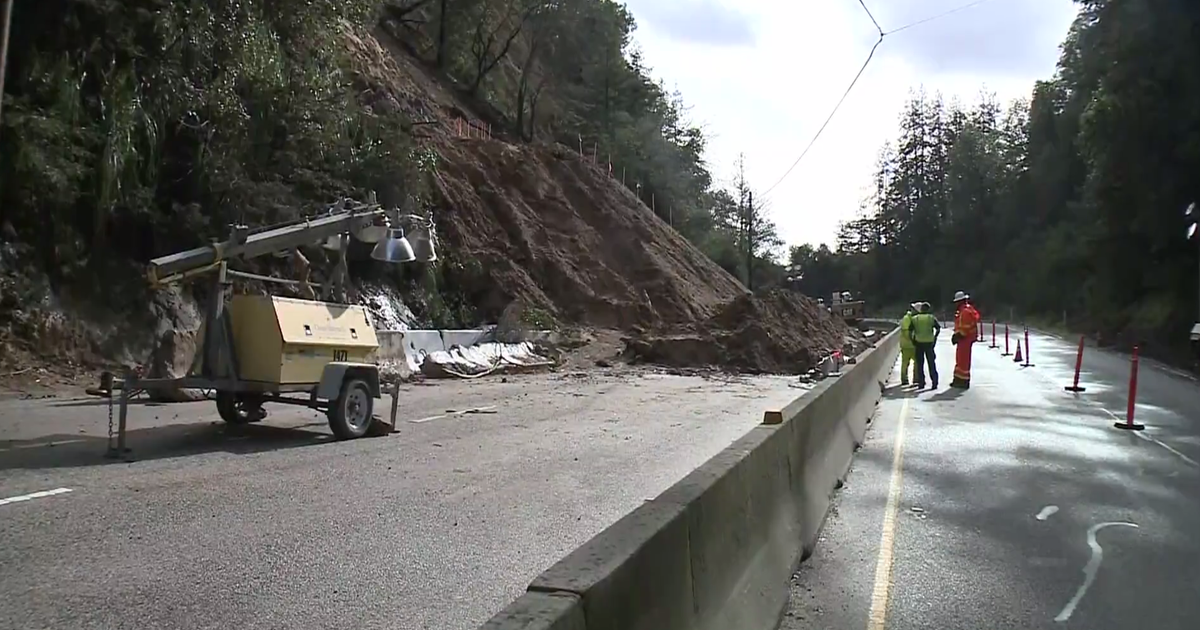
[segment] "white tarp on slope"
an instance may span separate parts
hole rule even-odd
[[[488,330],[464,331],[407,330],[403,331],[378,331],[380,346],[373,357],[388,381],[395,378],[406,379],[419,372],[434,377],[467,377],[508,370],[553,364],[548,359],[537,354],[535,347],[529,342],[502,343],[491,340]]]
[[[511,343],[485,342],[469,346],[452,346],[449,350],[429,352],[425,357],[420,369],[426,376],[435,377],[455,376],[460,377],[474,377],[504,370],[549,366],[554,363],[539,354],[530,342]]]

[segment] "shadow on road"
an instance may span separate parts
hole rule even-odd
[[[80,398],[48,403],[48,406],[59,408],[106,406],[110,403],[107,398],[95,397],[97,398]],[[164,402],[158,402],[145,398],[132,399],[127,403],[131,407],[135,406],[150,407],[161,407],[176,403]],[[116,400],[113,401],[114,409],[117,405]]]
[[[922,400],[932,402],[951,401],[959,398],[965,394],[966,390],[955,388],[949,388],[936,393]]]
[[[1133,622],[1148,611],[1169,611],[1172,619],[1200,618],[1200,602],[1186,595],[1194,590],[1195,563],[1200,556],[1188,537],[1200,520],[1200,506],[1186,499],[1200,493],[1200,474],[1133,434],[1109,429],[1111,420],[1066,398],[1037,404],[1006,404],[983,414],[938,412],[927,415],[906,441],[903,461],[905,488],[899,514],[902,519],[894,579],[913,585],[930,566],[954,566],[965,592],[981,592],[990,585],[1037,583],[1023,605],[1044,614],[1047,628],[1077,588],[1079,571],[1088,561],[1087,528],[1104,521],[1132,521],[1143,528],[1104,540],[1107,576],[1126,568],[1142,586],[1117,602],[1102,599],[1122,591],[1096,586],[1076,615],[1082,627],[1134,627]],[[894,458],[887,441],[877,441],[857,455],[846,484],[855,484],[857,474],[885,475]],[[1030,627],[1017,613],[1010,618],[994,618],[992,627]],[[1047,522],[1035,516],[1048,505],[1061,509]],[[988,566],[987,578],[976,581],[969,577],[980,566]],[[1112,625],[1095,625],[1096,618],[1116,617]],[[964,392],[950,390],[937,397],[956,397]],[[937,554],[934,562],[925,554]]]
[[[887,399],[895,399],[916,398],[919,392],[915,386],[907,385],[902,386],[897,383],[886,386],[883,390],[883,397]]]
[[[247,454],[289,448],[312,446],[334,441],[332,435],[311,430],[326,426],[324,422],[315,422],[299,426],[281,427],[263,424],[229,425],[222,422],[210,422],[201,424],[177,424],[128,430],[127,445],[131,452],[119,458],[106,457],[108,442],[105,438],[92,435],[54,434],[27,440],[11,440],[0,443],[0,470],[57,468],[91,466],[122,462],[144,461],[219,452],[234,454]]]

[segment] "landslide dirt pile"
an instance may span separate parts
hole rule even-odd
[[[567,148],[514,145],[498,140],[454,139],[438,148],[445,161],[435,178],[439,231],[447,253],[465,268],[459,279],[483,314],[491,315],[517,299],[528,308],[543,309],[558,321],[629,330],[695,322],[709,318],[744,291],[740,284],[640,203],[630,191]]]
[[[863,337],[808,298],[783,290],[752,297],[736,280],[655,215],[628,190],[567,148],[509,145],[503,141],[455,139],[440,147],[445,162],[437,177],[439,225],[446,248],[459,261],[478,261],[472,273],[464,273],[459,284],[468,284],[481,311],[490,313],[513,301],[544,310],[559,321],[627,331],[626,359],[682,367],[712,366],[757,373],[796,373],[808,370],[831,351],[861,347]]]
[[[566,146],[510,142],[501,138],[459,137],[458,119],[476,119],[470,106],[433,76],[382,30],[347,40],[361,68],[359,76],[380,101],[405,110],[422,124],[423,143],[441,156],[430,188],[447,287],[464,295],[484,321],[496,321],[513,303],[559,323],[625,331],[628,359],[682,366],[717,366],[754,372],[797,372],[806,370],[827,353],[863,339],[810,300],[787,292],[751,298],[742,285],[650,210],[605,170]]]
[[[682,367],[716,366],[752,373],[799,373],[809,369],[833,350],[841,350],[852,356],[865,348],[866,342],[859,331],[847,328],[843,322],[832,317],[813,300],[788,291],[776,290],[763,295],[741,295],[715,315],[696,324],[664,332],[640,335],[626,341],[626,353],[629,359]]]

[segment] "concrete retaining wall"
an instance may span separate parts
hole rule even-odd
[[[777,413],[779,423],[760,425],[657,497],[634,510],[537,577],[521,597],[483,626],[487,630],[764,630],[777,626],[787,601],[789,580],[798,563],[812,552],[838,481],[846,473],[898,354],[899,334],[893,330],[835,378],[825,380]]]

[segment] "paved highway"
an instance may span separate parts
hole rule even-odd
[[[1098,630],[1200,628],[1200,465],[1200,389],[1195,382],[1149,365],[1141,368],[1136,420],[1148,425],[1142,434],[1115,429],[1113,414],[1123,417],[1129,373],[1129,358],[1087,348],[1081,383],[1088,391],[1076,395],[1064,391],[1073,373],[1076,344],[1047,335],[1031,334],[1033,367],[1022,368],[985,345],[977,346],[971,391],[910,392],[892,383],[812,558],[793,577],[791,601],[782,625],[785,630],[869,629],[924,630],[1071,628]],[[939,365],[948,383],[953,360],[948,338],[939,349]]]
[[[101,458],[106,412],[92,400],[7,401],[0,405],[0,568],[0,628],[178,628],[473,629],[519,594],[535,575],[648,498],[653,497],[760,422],[764,407],[784,404],[802,393],[785,378],[702,378],[631,371],[531,375],[409,386],[401,399],[406,421],[397,435],[346,442],[331,442],[321,416],[307,410],[276,406],[266,423],[231,432],[214,419],[212,403],[136,407],[130,414],[136,463],[107,463]]]

